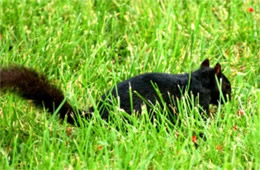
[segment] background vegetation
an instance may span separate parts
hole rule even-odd
[[[198,68],[201,61],[206,58],[210,59],[212,65],[220,62],[226,76],[230,79],[232,86],[232,101],[218,108],[211,108],[215,116],[205,121],[200,120],[196,109],[187,109],[184,102],[180,116],[184,122],[180,125],[170,129],[165,123],[155,126],[145,120],[145,116],[132,116],[133,123],[122,126],[123,122],[120,118],[122,111],[114,110],[115,121],[107,123],[96,117],[86,122],[86,126],[77,128],[62,122],[55,116],[51,116],[45,111],[32,107],[31,103],[23,100],[12,94],[0,94],[0,169],[12,168],[19,169],[48,169],[52,168],[65,169],[79,168],[100,169],[116,168],[143,169],[167,169],[176,168],[189,169],[193,168],[259,169],[260,147],[260,84],[260,2],[256,0],[217,0],[213,1],[207,0],[200,1],[196,0],[77,0],[0,0],[0,63],[2,68],[11,65],[21,65],[33,68],[47,75],[49,79],[63,90],[66,96],[73,105],[86,109],[90,106],[107,90],[115,84],[132,76],[147,72],[159,72],[176,73],[189,72]],[[206,140],[199,137],[200,132],[205,134]]]

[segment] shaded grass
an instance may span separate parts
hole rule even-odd
[[[86,126],[79,128],[75,128],[67,125],[31,106],[30,102],[24,101],[12,94],[1,94],[0,101],[0,164],[3,169],[10,168],[18,168],[27,169],[36,167],[40,169],[59,168],[76,168],[105,169],[112,168],[151,169],[160,168],[165,169],[176,168],[189,169],[194,167],[199,168],[240,168],[257,169],[259,165],[259,137],[260,94],[259,90],[260,74],[259,15],[260,5],[258,1],[158,1],[150,0],[134,1],[130,0],[108,1],[31,1],[1,0],[0,5],[0,61],[1,67],[17,64],[34,68],[40,72],[44,72],[57,86],[61,87],[65,94],[72,104],[85,109],[94,104],[97,99],[113,85],[134,75],[146,72],[165,72],[174,73],[189,72],[199,67],[199,63],[206,58],[210,58],[212,64],[220,62],[224,72],[231,81],[232,87],[232,101],[214,110],[215,116],[207,121],[201,121],[195,109],[187,109],[184,102],[179,103],[183,110],[180,114],[181,124],[173,128],[169,128],[164,122],[157,128],[146,119],[145,114],[140,117],[132,116],[132,124],[124,123],[120,115],[124,114],[115,107],[114,116],[115,120],[108,124],[100,119],[97,112],[93,120],[85,122]],[[197,149],[192,141],[192,136],[198,136]],[[207,140],[199,138],[200,131],[204,133]],[[249,7],[255,8],[253,13],[248,12]]]

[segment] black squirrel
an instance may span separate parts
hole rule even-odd
[[[209,67],[209,60],[205,59],[201,64],[199,69],[189,74],[187,74],[146,73],[133,77],[118,84],[102,96],[100,101],[97,103],[97,107],[102,118],[108,121],[109,115],[109,109],[105,104],[111,102],[111,97],[118,97],[120,108],[124,109],[127,113],[131,114],[132,111],[141,112],[142,105],[145,100],[152,105],[159,101],[159,95],[155,88],[155,85],[160,92],[160,96],[167,105],[175,105],[171,101],[171,99],[178,98],[182,96],[184,90],[188,91],[188,94],[193,94],[195,97],[199,95],[199,103],[206,113],[209,111],[209,104],[217,105],[219,101],[223,103],[223,100],[227,101],[227,98],[231,99],[231,84],[223,73],[222,75],[221,66],[218,62],[214,68]],[[16,67],[2,68],[0,71],[0,90],[6,89],[17,93],[22,97],[26,99],[32,100],[35,105],[46,108],[49,112],[53,113],[59,108],[58,112],[61,119],[66,119],[70,124],[78,124],[76,113],[82,118],[87,118],[91,116],[94,109],[93,107],[89,108],[88,111],[82,111],[75,108],[68,103],[60,89],[51,84],[46,77],[38,73],[31,69],[14,66]],[[224,98],[220,100],[220,92],[217,81],[221,82],[221,90]],[[151,109],[150,105],[147,105],[148,111]]]

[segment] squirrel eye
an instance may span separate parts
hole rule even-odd
[[[230,84],[227,84],[226,86],[229,90],[230,88]]]

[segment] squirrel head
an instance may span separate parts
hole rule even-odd
[[[221,103],[225,102],[224,101],[231,100],[231,85],[229,81],[226,76],[222,73],[221,65],[218,63],[212,68],[210,67],[210,63],[209,59],[206,59],[201,63],[200,70],[206,71],[208,76],[209,76],[209,87],[211,91],[211,103],[214,104],[218,104],[218,102],[220,98],[220,93],[222,92],[224,99],[225,100],[221,99]]]

